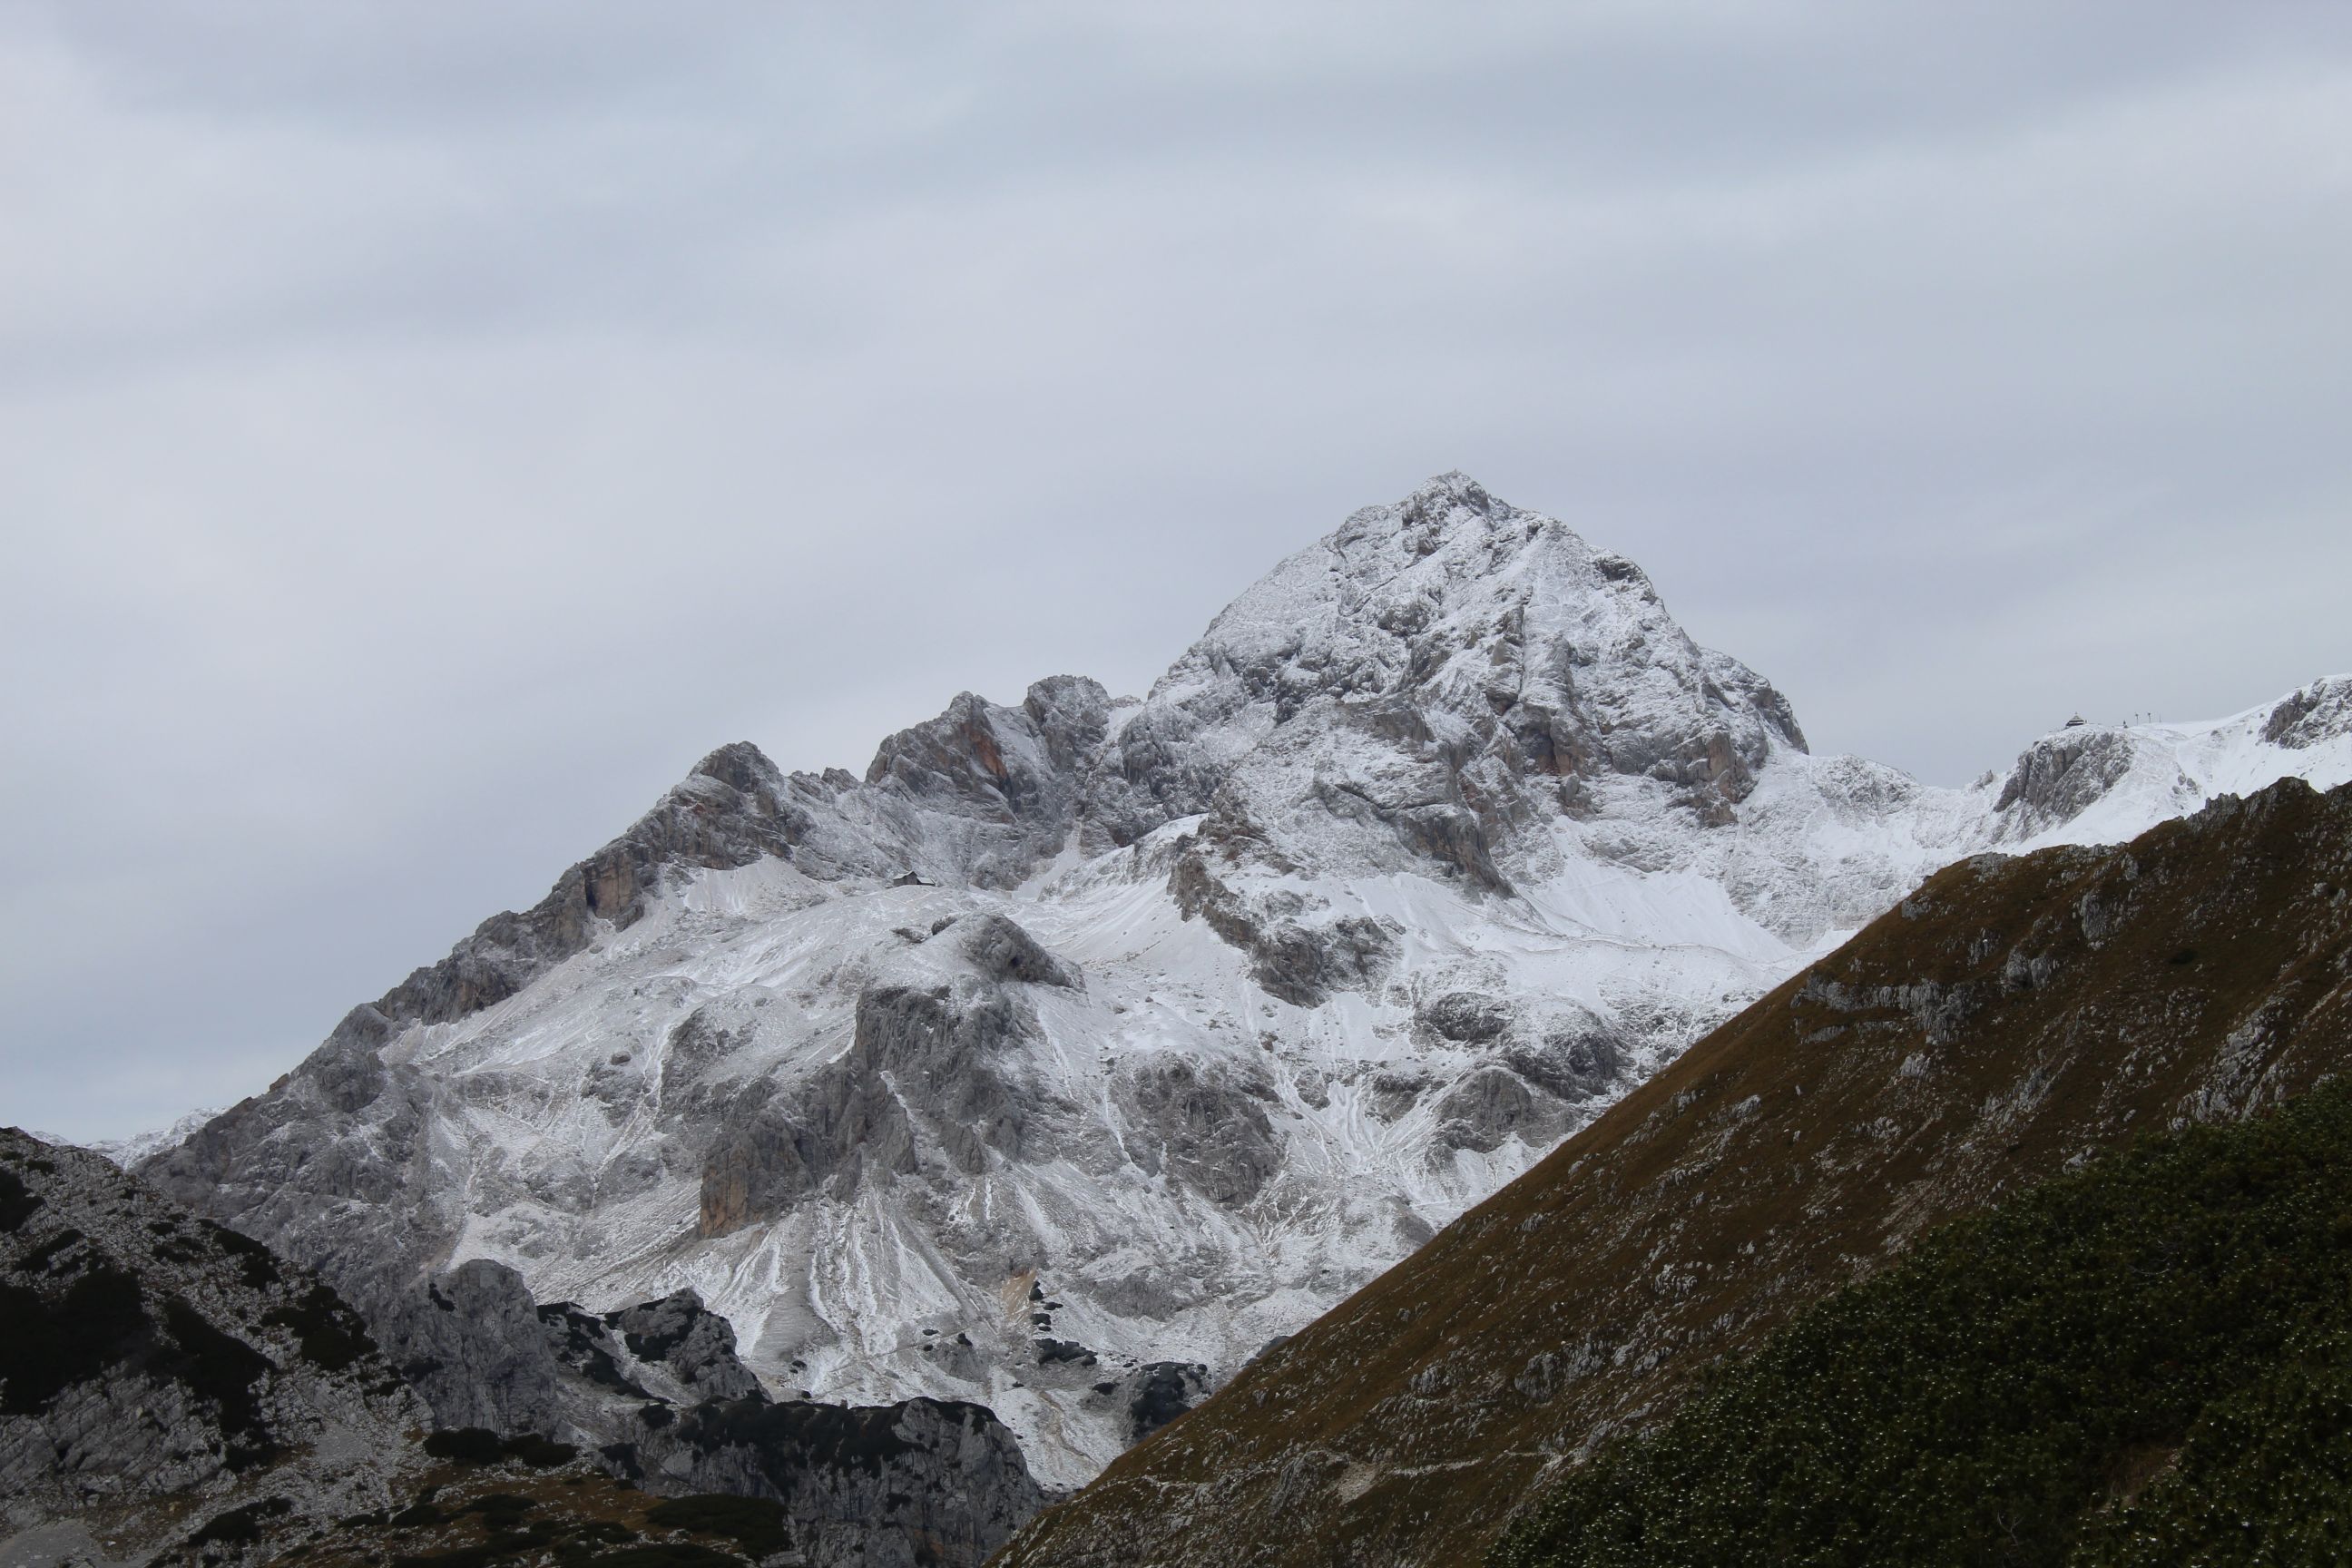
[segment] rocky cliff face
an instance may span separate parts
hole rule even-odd
[[[1013,1436],[985,1407],[918,1398],[870,1408],[772,1399],[738,1357],[732,1328],[689,1291],[601,1315],[567,1302],[537,1304],[513,1270],[479,1258],[426,1283],[421,1303],[386,1315],[385,1351],[395,1367],[425,1396],[439,1426],[540,1436],[582,1450],[592,1463],[650,1491],[675,1496],[717,1493],[772,1500],[804,1563],[913,1568],[918,1564],[978,1565],[1043,1501]]]
[[[1038,863],[1057,854],[1079,819],[1081,771],[1102,742],[1111,712],[1110,698],[1099,683],[1080,678],[1056,677],[1032,685],[1019,708],[1002,708],[965,692],[939,718],[890,737],[882,743],[865,777],[898,841],[909,847],[909,869],[988,888],[1016,887]]]
[[[490,1433],[529,1435],[541,1464],[593,1466],[663,1495],[725,1494],[771,1500],[797,1564],[978,1565],[1042,1500],[1012,1434],[983,1407],[917,1399],[866,1409],[770,1398],[737,1356],[731,1327],[688,1292],[598,1315],[567,1303],[536,1304],[512,1270],[478,1259],[425,1284],[414,1303],[380,1311],[372,1327],[314,1275],[244,1236],[196,1216],[98,1156],[0,1131],[0,1562],[245,1563],[316,1549],[361,1515],[383,1522],[469,1445],[499,1454]]]
[[[1938,791],[1864,760],[1811,755],[1787,703],[1760,677],[1685,637],[1633,564],[1454,474],[1353,518],[1239,598],[1139,702],[1058,677],[1004,707],[971,696],[884,742],[865,775],[782,773],[748,746],[726,747],[530,912],[502,916],[341,1026],[302,1067],[142,1167],[183,1199],[316,1267],[380,1321],[413,1310],[430,1280],[476,1258],[510,1267],[534,1295],[602,1316],[688,1288],[734,1328],[742,1362],[771,1393],[879,1406],[916,1398],[987,1405],[1017,1432],[1041,1480],[1075,1486],[1134,1438],[1139,1407],[1164,1415],[1379,1274],[1717,1024],[1903,896],[1929,870],[1987,847],[2126,837],[2224,788],[2352,775],[2352,732],[2332,686],[2213,727],[2099,731],[2106,759],[2037,746],[2007,784]]]
[[[96,1155],[0,1129],[0,1560],[216,1563],[252,1561],[343,1516],[381,1507],[423,1468],[413,1444],[425,1412],[378,1352],[359,1318],[312,1274],[242,1236],[192,1215]]]
[[[2147,1131],[2250,1114],[2352,1064],[2352,785],[2323,795],[2290,779],[2245,800],[2229,796],[2120,847],[2055,847],[2019,859],[1984,855],[1944,869],[1842,948],[1810,963],[1394,1270],[1243,1373],[1212,1399],[1032,1526],[1000,1560],[1009,1568],[1118,1562],[1160,1564],[1475,1563],[1515,1510],[1605,1435],[1661,1418],[1709,1362],[1748,1347],[1800,1307],[1874,1269],[1937,1220],[1972,1211]]]

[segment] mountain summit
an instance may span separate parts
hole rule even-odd
[[[726,746],[530,910],[494,917],[443,960],[352,1013],[302,1066],[142,1167],[184,1200],[320,1269],[394,1341],[434,1277],[473,1259],[511,1267],[535,1295],[606,1312],[688,1289],[730,1322],[746,1363],[777,1394],[871,1404],[920,1397],[986,1405],[1017,1432],[1042,1482],[1069,1486],[1427,1239],[1723,1019],[1894,903],[1935,868],[1989,847],[2128,836],[2213,794],[2299,773],[2331,784],[2352,773],[2352,682],[2331,682],[2216,726],[2063,731],[1974,790],[1936,790],[1871,762],[1809,754],[1790,707],[1759,675],[1687,637],[1635,565],[1453,473],[1348,521],[1242,595],[1139,701],[1072,676],[1042,680],[1009,707],[970,695],[884,742],[866,773],[784,773],[750,745]]]
[[[1774,745],[1805,749],[1789,704],[1761,679],[1732,658],[1699,648],[1672,619],[1637,566],[1592,548],[1561,523],[1501,502],[1457,472],[1432,480],[1395,505],[1361,510],[1336,532],[1288,559],[1223,612],[1119,730],[1088,788],[1089,824],[1107,842],[1126,844],[1164,822],[1223,806],[1229,821],[1249,813],[1311,844],[1342,837],[1366,860],[1412,864],[1431,855],[1489,886],[1503,883],[1487,853],[1518,827],[1559,812],[1592,812],[1608,780],[1643,775],[1680,788],[1701,816],[1725,821],[1723,808],[1746,795]],[[1310,770],[1326,786],[1300,796],[1286,773]]]

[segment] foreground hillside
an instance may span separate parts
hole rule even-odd
[[[2014,860],[1986,856],[1946,868],[1837,952],[1789,980],[1403,1264],[1242,1373],[1213,1400],[1117,1462],[1092,1487],[1035,1521],[999,1560],[1011,1568],[1120,1561],[1160,1564],[1476,1563],[1514,1512],[1611,1435],[1663,1419],[1711,1363],[1753,1346],[1798,1310],[1875,1268],[1932,1224],[1976,1211],[2145,1131],[2239,1117],[2307,1088],[2352,1053],[2352,788],[2322,795],[2293,780],[2161,826],[2121,848],[2055,848]]]
[[[259,1536],[247,1523],[267,1519],[278,1536],[298,1537],[341,1517],[383,1507],[422,1470],[423,1405],[385,1363],[355,1315],[314,1276],[247,1238],[190,1214],[92,1152],[50,1146],[11,1129],[0,1129],[0,1562],[116,1560],[198,1563],[241,1555]]]
[[[1801,1567],[2075,1563],[2089,1568],[2343,1562],[2352,1545],[2352,1084],[2318,1086],[2276,1114],[2149,1141],[1931,1234],[1895,1268],[1811,1310],[1654,1433],[1610,1442],[1504,1544],[1495,1568],[1706,1568],[1733,1560]]]

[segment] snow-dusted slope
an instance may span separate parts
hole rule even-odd
[[[2194,811],[2219,794],[2250,795],[2288,775],[2301,776],[2324,790],[2352,778],[2352,677],[2317,681],[2279,700],[2218,721],[2194,724],[2122,727],[2077,725],[2044,737],[2022,754],[1999,790],[1994,843],[2003,849],[2026,849],[2058,842],[2110,843],[2133,837],[2155,822]]]
[[[361,1304],[391,1300],[426,1269],[484,1256],[518,1268],[538,1295],[616,1307],[690,1285],[732,1320],[750,1363],[777,1389],[857,1402],[925,1395],[984,1401],[1016,1428],[1049,1485],[1083,1480],[1147,1426],[1386,1268],[1689,1041],[1956,857],[2073,838],[2118,839],[2206,798],[2297,772],[2326,784],[2352,776],[2352,681],[2336,680],[2210,727],[2060,731],[1971,790],[1936,790],[1872,763],[1809,755],[1789,705],[1755,672],[1689,641],[1635,566],[1450,474],[1296,554],[1230,607],[1139,704],[1068,677],[1039,683],[1016,708],[961,696],[940,718],[887,740],[866,776],[782,774],[749,746],[727,747],[530,911],[502,917],[343,1025],[301,1068],[147,1165],[184,1196],[330,1271]]]
[[[93,1142],[85,1146],[124,1170],[131,1170],[156,1154],[177,1146],[223,1113],[223,1108],[215,1107],[186,1112],[166,1126],[121,1139]],[[70,1142],[37,1133],[51,1143]]]

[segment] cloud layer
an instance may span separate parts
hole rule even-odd
[[[2352,561],[2352,11],[2322,5],[875,5],[252,3],[132,12],[59,2],[0,9],[0,571],[15,592],[0,636],[0,797],[19,830],[0,906],[0,1119],[97,1137],[257,1089],[334,1023],[495,909],[526,902],[719,742],[752,738],[788,766],[861,765],[878,738],[969,688],[1000,699],[1062,669],[1139,690],[1236,590],[1351,510],[1453,466],[1643,562],[1690,629],[1774,678],[1816,741],[1957,782],[2069,713],[2219,715],[2352,662],[2340,602]]]

